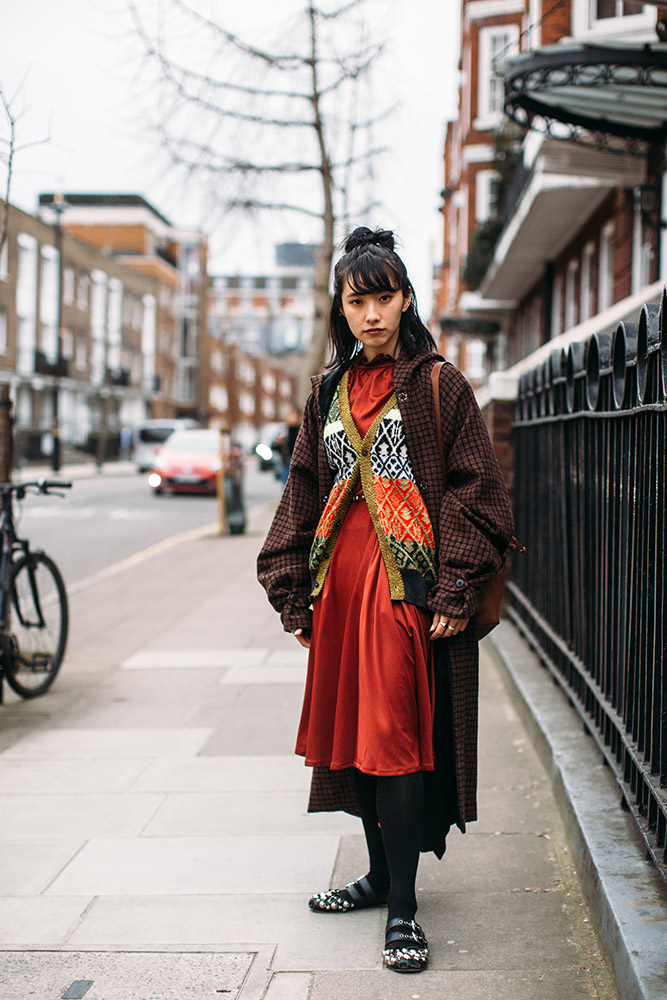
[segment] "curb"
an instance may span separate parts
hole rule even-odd
[[[564,693],[513,625],[505,619],[483,643],[500,667],[510,695],[531,736],[549,776],[564,822],[581,885],[590,905],[600,941],[610,955],[621,1000],[664,1000],[667,995],[667,967],[665,943],[667,939],[667,888],[645,856],[645,849],[631,816],[620,808],[620,793],[615,780]]]

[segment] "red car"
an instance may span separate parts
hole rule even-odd
[[[154,462],[147,482],[157,495],[167,492],[200,493],[216,494],[216,477],[221,467],[220,453],[221,445],[221,436],[219,430],[209,429],[175,430],[162,447]]]

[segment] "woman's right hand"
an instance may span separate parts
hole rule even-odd
[[[311,644],[311,638],[310,634],[299,628],[293,634],[299,643],[305,648],[309,649]]]

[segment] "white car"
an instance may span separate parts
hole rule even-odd
[[[161,447],[174,431],[181,430],[197,429],[201,426],[196,420],[189,418],[166,418],[146,420],[135,428],[133,436],[134,441],[133,456],[138,472],[143,473],[152,469]]]

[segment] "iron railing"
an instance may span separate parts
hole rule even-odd
[[[527,547],[527,555],[513,562],[508,612],[566,692],[615,773],[622,792],[622,804],[633,812],[655,864],[667,877],[667,708],[665,579],[667,567],[666,457],[667,433],[667,290],[659,306],[642,306],[637,325],[622,322],[613,332],[596,334],[585,343],[573,343],[567,352],[554,350],[546,362],[521,377],[514,424],[514,488],[517,534]]]

